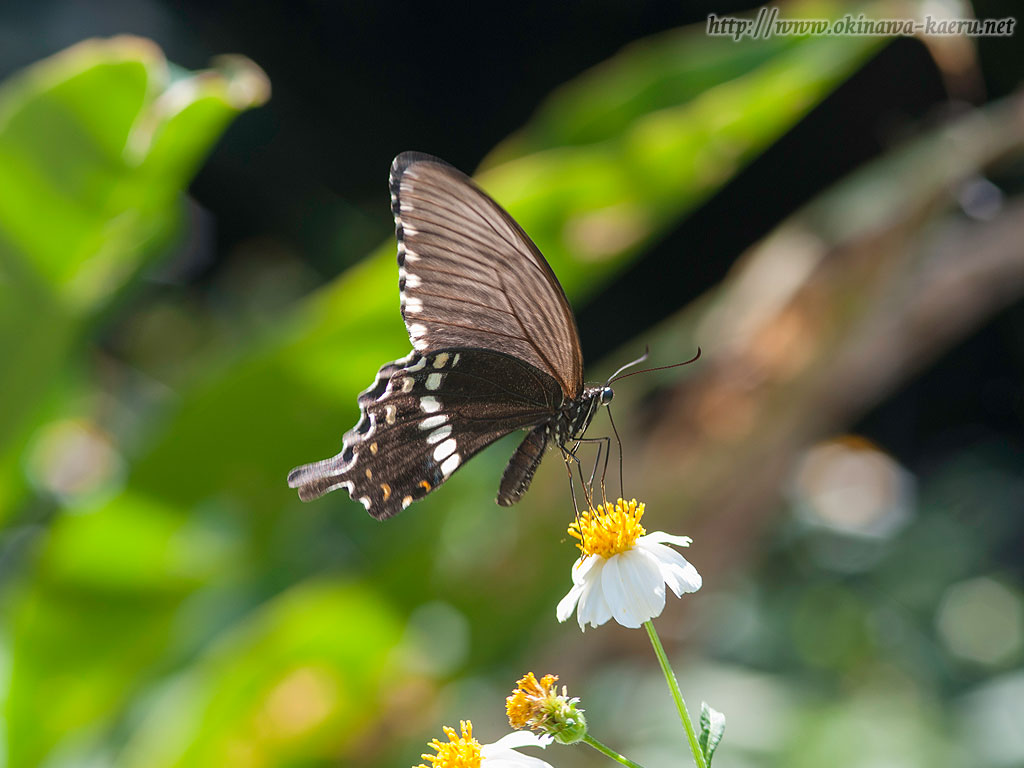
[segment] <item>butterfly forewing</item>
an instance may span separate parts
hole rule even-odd
[[[442,484],[470,457],[489,444],[512,431],[545,422],[562,402],[561,386],[550,376],[511,356],[486,350],[459,348],[419,354],[382,366],[372,386],[359,395],[360,420],[344,437],[342,451],[334,458],[297,468],[289,476],[289,485],[299,489],[300,497],[307,501],[342,486],[377,519],[389,518]]]
[[[552,376],[567,398],[577,398],[582,390],[582,356],[574,318],[562,289],[542,255],[518,224],[495,202],[462,173],[436,158],[416,153],[404,153],[395,159],[391,174],[392,203],[399,246],[400,283],[402,311],[414,348],[421,353],[446,348],[481,348],[509,354]]]

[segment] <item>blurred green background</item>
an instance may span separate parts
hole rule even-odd
[[[0,8],[0,546],[5,766],[411,766],[441,726],[469,718],[484,742],[505,734],[504,697],[523,672],[555,673],[581,698],[596,736],[649,767],[686,762],[685,742],[644,635],[612,625],[585,633],[553,618],[576,552],[564,532],[572,513],[560,462],[548,458],[525,500],[509,511],[492,503],[512,440],[484,452],[431,497],[382,525],[342,492],[303,506],[283,481],[290,467],[333,454],[356,416],[355,397],[384,362],[406,354],[385,177],[392,156],[406,149],[434,152],[470,173],[521,222],[549,259],[577,310],[591,380],[602,379],[649,344],[654,365],[705,353],[696,365],[622,381],[614,407],[625,444],[626,491],[648,502],[647,528],[691,535],[704,590],[668,606],[658,625],[693,711],[704,698],[729,717],[715,766],[1024,767],[1024,301],[1024,97],[1016,91],[1024,62],[1015,39],[824,37],[734,41],[705,35],[706,13],[755,14],[756,6],[569,4],[467,10],[339,4],[112,2],[91,6],[51,0]],[[783,3],[782,15],[812,17],[1009,16],[1015,5]],[[593,765],[597,755],[553,747],[544,757],[557,766]]]

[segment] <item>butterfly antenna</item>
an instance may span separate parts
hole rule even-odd
[[[693,363],[701,357],[701,348],[698,346],[696,355],[689,360],[673,364],[643,369],[635,371],[619,376],[618,373],[609,380],[609,384],[616,380],[638,374],[684,366]],[[620,371],[634,364],[633,362],[624,367]],[[646,356],[635,362],[639,362],[646,358]]]
[[[619,379],[628,377],[636,374],[679,367],[693,363],[701,357],[701,349],[698,345],[696,354],[689,360],[669,365],[643,369],[622,375],[625,370],[646,360],[649,355],[649,346],[645,346],[645,351],[642,356],[620,367],[608,380],[606,386]],[[620,498],[624,498],[624,464],[622,443],[609,406],[607,410],[609,418],[618,449],[620,484]],[[604,488],[604,475],[602,475],[602,492]],[[608,457],[606,455],[606,471]]]
[[[646,360],[649,355],[649,346],[645,346],[645,351],[643,355],[636,359],[622,366],[608,379],[607,384],[609,385],[625,370]]]

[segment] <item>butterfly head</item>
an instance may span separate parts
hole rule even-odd
[[[605,385],[601,390],[599,396],[600,405],[607,406],[611,403],[614,396],[613,389],[609,386]]]

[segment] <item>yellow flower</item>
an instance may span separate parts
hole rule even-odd
[[[645,511],[645,505],[634,500],[627,502],[620,498],[615,504],[607,503],[584,512],[568,527],[568,533],[579,541],[577,545],[585,557],[594,554],[607,558],[632,550],[639,538],[647,532],[640,523]]]
[[[421,757],[432,765],[421,764],[414,768],[480,768],[482,760],[488,759],[487,768],[552,768],[549,764],[537,758],[514,751],[524,746],[536,746],[545,747],[552,739],[525,732],[510,733],[497,742],[490,744],[481,744],[472,736],[472,723],[468,721],[460,721],[461,734],[446,725],[443,730],[449,741],[445,742],[435,738],[428,745],[435,750],[436,754],[423,754]]]
[[[443,730],[450,740],[446,743],[434,738],[429,745],[436,751],[436,755],[424,754],[420,757],[433,764],[433,768],[478,768],[482,759],[482,746],[472,735],[472,721],[460,721],[461,737],[452,727],[444,726]],[[426,764],[422,764],[416,768],[427,768]]]
[[[554,675],[544,675],[539,682],[531,671],[517,682],[517,687],[506,700],[506,710],[511,727],[518,729],[529,728],[543,731],[564,745],[575,743],[584,737],[587,729],[583,711],[576,706],[579,698],[569,698],[564,685],[560,695],[554,683],[559,678]]]

